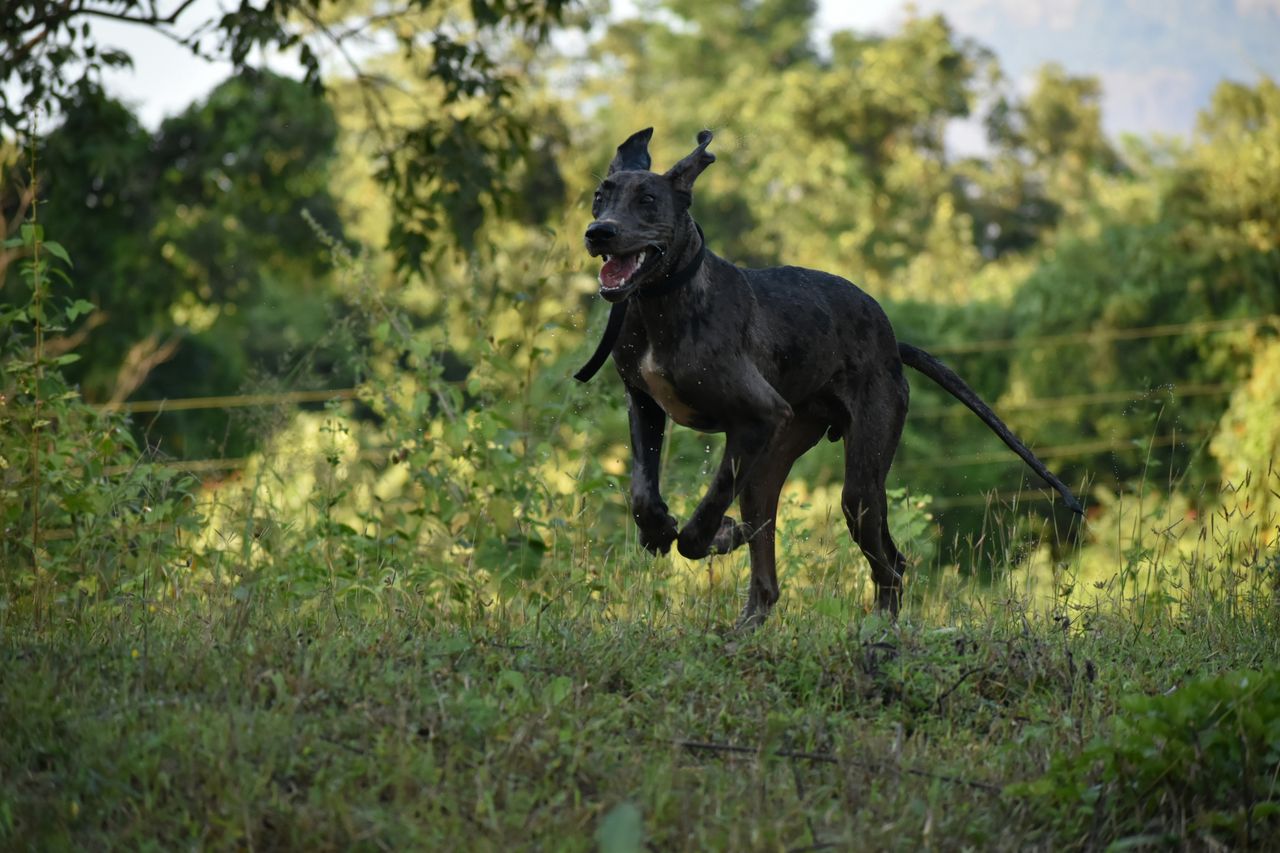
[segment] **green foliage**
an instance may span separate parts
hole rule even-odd
[[[325,345],[325,333],[332,322],[325,256],[302,217],[303,210],[335,232],[339,230],[338,214],[327,184],[337,129],[330,107],[303,86],[271,74],[246,73],[222,84],[203,102],[164,122],[155,135],[143,130],[128,109],[87,87],[68,105],[65,121],[42,140],[40,158],[46,179],[42,215],[63,233],[76,234],[80,271],[69,288],[76,297],[94,303],[98,312],[71,330],[81,359],[65,371],[91,401],[116,404],[132,398],[159,399],[236,393],[255,376],[303,373],[316,383],[349,384],[352,378],[341,353]],[[195,457],[245,453],[255,439],[244,424],[221,413],[205,411],[162,416],[135,437],[172,455]],[[15,299],[20,283],[11,279],[4,293]]]
[[[40,35],[56,63],[30,91],[63,110],[39,146],[48,201],[39,210],[71,252],[27,222],[3,248],[6,303],[0,311],[0,673],[0,846],[505,848],[1062,847],[1179,842],[1265,847],[1274,842],[1280,675],[1259,665],[1276,657],[1275,396],[1277,299],[1280,100],[1274,82],[1222,86],[1190,146],[1128,145],[1123,160],[1100,131],[1097,81],[1048,67],[1029,96],[995,101],[992,156],[953,163],[943,146],[946,126],[1004,90],[989,52],[958,37],[942,17],[912,18],[895,34],[818,37],[809,0],[710,4],[672,0],[585,32],[586,56],[569,70],[540,45],[567,3],[417,3],[395,10],[360,2],[237,10],[215,25],[240,63],[251,44],[312,45],[353,25],[397,53],[361,53],[361,74],[328,80],[329,104],[273,74],[242,73],[154,133],[68,71],[91,34],[69,44],[69,20],[93,7],[33,5],[0,26],[6,40]],[[919,381],[890,495],[892,533],[913,559],[900,621],[870,615],[869,575],[840,518],[840,447],[825,443],[802,461],[783,496],[779,533],[782,603],[761,631],[725,634],[748,572],[744,551],[696,564],[640,551],[626,501],[626,414],[611,372],[584,389],[568,380],[604,322],[580,240],[586,192],[619,139],[649,123],[661,125],[656,164],[671,163],[708,124],[723,143],[692,208],[718,252],[743,263],[795,262],[846,274],[883,300],[902,338],[939,351],[1073,482],[1093,483],[1091,518],[1068,535],[1006,496],[982,507],[980,491],[1020,489],[1026,472],[958,403]],[[139,433],[81,400],[347,387],[357,389],[307,407],[262,406],[217,422],[168,413]],[[721,440],[673,428],[662,471],[673,513],[684,519],[703,487]],[[144,448],[140,437],[172,453],[240,455],[199,485]],[[5,191],[0,215],[21,218],[22,194]]]
[[[139,451],[121,417],[100,414],[85,404],[61,372],[80,357],[74,353],[52,354],[45,341],[94,307],[68,293],[70,255],[59,243],[45,239],[42,226],[29,221],[3,247],[26,255],[19,270],[28,298],[0,312],[0,396],[5,402],[0,422],[0,563],[4,566],[0,610],[20,609],[19,618],[43,619],[52,610],[73,612],[86,603],[109,602],[163,584],[186,569],[187,543],[197,530],[197,519],[191,511],[191,480],[157,471]]]
[[[618,67],[622,73],[587,80],[580,95],[603,103],[583,130],[596,144],[576,172],[584,175],[606,162],[612,147],[636,129],[637,116],[649,116],[665,128],[655,163],[673,162],[677,150],[703,126],[714,127],[722,141],[717,163],[699,182],[696,209],[716,252],[747,265],[793,263],[838,271],[880,293],[903,293],[913,261],[928,254],[932,267],[917,272],[909,286],[916,295],[952,294],[978,259],[968,242],[971,226],[960,210],[945,164],[943,130],[948,119],[967,115],[975,96],[975,79],[985,54],[957,38],[942,18],[913,19],[898,33],[881,39],[837,33],[822,53],[815,48],[813,4],[782,2],[715,5],[671,3],[667,15],[613,22],[590,54],[604,68]]]
[[[420,270],[424,255],[436,256],[449,246],[436,240],[436,228],[451,236],[451,242],[471,246],[479,223],[476,198],[503,199],[510,197],[501,170],[517,161],[530,127],[504,108],[522,81],[512,67],[521,45],[542,43],[570,6],[567,0],[477,0],[467,3],[436,0],[410,0],[387,7],[351,0],[337,5],[320,0],[256,5],[246,2],[218,16],[195,22],[190,0],[155,3],[138,0],[90,0],[76,5],[46,0],[23,0],[8,7],[0,28],[0,49],[5,57],[0,90],[0,125],[23,135],[35,132],[31,120],[41,112],[58,116],[73,108],[95,84],[102,67],[128,67],[132,58],[124,51],[103,46],[94,33],[92,22],[104,17],[155,30],[206,58],[230,59],[237,72],[248,70],[253,51],[279,51],[298,59],[308,89],[323,91],[319,56],[332,50],[351,61],[365,109],[379,133],[380,178],[395,201],[397,218],[389,236],[404,269]],[[431,89],[442,110],[416,110],[408,121],[391,109],[378,77],[355,66],[349,40],[370,38],[380,29],[406,56],[419,57],[410,67],[413,79]],[[461,115],[489,110],[493,120],[483,122]],[[439,179],[462,171],[461,180]]]
[[[1275,417],[1280,408],[1280,342],[1273,340],[1259,346],[1249,378],[1235,390],[1210,445],[1210,450],[1219,465],[1224,482],[1243,497],[1243,511],[1257,514],[1263,525],[1280,519],[1280,498],[1275,487],[1280,471],[1276,464],[1280,457],[1280,430],[1276,430]]]
[[[512,596],[476,612],[445,614],[434,599],[387,587],[377,594],[394,606],[364,616],[347,600],[309,610],[255,596],[240,620],[238,603],[161,598],[154,613],[141,599],[38,629],[10,617],[0,638],[6,688],[0,695],[0,843],[7,847],[347,847],[373,843],[415,849],[556,847],[747,849],[811,845],[884,848],[962,845],[987,849],[1104,845],[1125,839],[1143,792],[1114,784],[1115,821],[1096,828],[1054,820],[1048,805],[1077,806],[1039,793],[1039,781],[1058,772],[1054,756],[1099,750],[1154,773],[1163,741],[1200,783],[1236,768],[1254,775],[1254,845],[1269,847],[1266,767],[1274,767],[1275,677],[1251,675],[1248,689],[1215,674],[1277,655],[1275,610],[1166,612],[1134,631],[1135,612],[1115,600],[1093,609],[1076,630],[966,583],[936,591],[920,614],[894,625],[875,615],[837,616],[784,605],[777,620],[751,635],[721,634],[698,613],[732,603],[733,591],[677,599],[663,577],[628,559],[599,564],[594,586],[566,576],[552,598]],[[1229,828],[1209,827],[1199,840],[1244,844],[1237,811]],[[1051,791],[1094,780],[1091,762]],[[1183,793],[1186,778],[1151,775],[1153,784]],[[1171,697],[1128,699],[1181,685]],[[1153,815],[1172,829],[1175,812],[1169,807]],[[1243,732],[1249,753],[1229,742]],[[1213,789],[1229,803],[1233,788]]]
[[[624,802],[610,810],[601,820],[595,838],[602,853],[636,853],[644,849],[644,837],[643,816],[638,808],[632,803]]]
[[[1280,788],[1280,670],[1227,672],[1194,679],[1164,695],[1124,697],[1104,734],[1076,755],[1061,758],[1042,780],[1013,789],[1050,810],[1053,835],[1087,845],[1087,839],[1110,838],[1122,846],[1195,842],[1246,847],[1271,845],[1280,835]]]
[[[1017,359],[1011,383],[1037,397],[1061,396],[1067,388],[1074,393],[1169,388],[1173,393],[1161,420],[1184,435],[1186,442],[1156,456],[1158,468],[1186,469],[1223,414],[1223,395],[1179,398],[1180,386],[1232,386],[1245,377],[1260,333],[1268,327],[1267,318],[1280,312],[1280,292],[1272,284],[1280,262],[1280,236],[1271,225],[1276,207],[1267,189],[1277,171],[1267,161],[1278,140],[1276,120],[1261,119],[1269,107],[1280,111],[1273,82],[1264,81],[1248,96],[1226,83],[1205,118],[1206,127],[1222,124],[1222,132],[1205,135],[1188,155],[1135,191],[1108,190],[1108,201],[1060,236],[1057,245],[1022,286],[1012,310],[1019,335],[1029,341],[1048,335],[1078,333],[1080,341],[1061,351]],[[1091,418],[1081,409],[1065,408],[1040,433],[1062,442],[1084,434],[1140,442],[1154,437],[1155,423],[1128,410]],[[1145,339],[1107,336],[1109,330],[1184,325],[1183,334]],[[1148,461],[1135,453],[1117,459],[1106,480],[1131,480]],[[1256,328],[1238,321],[1234,328],[1217,329],[1220,322],[1252,319],[1261,321]],[[1212,477],[1212,470],[1200,460],[1194,469],[1198,478]]]

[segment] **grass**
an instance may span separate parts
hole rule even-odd
[[[1135,616],[1134,604],[1116,600],[1053,617],[1011,594],[962,581],[921,587],[898,623],[849,607],[815,607],[793,596],[765,628],[745,636],[725,630],[738,605],[732,583],[673,590],[659,563],[625,557],[591,585],[569,576],[555,599],[520,589],[446,617],[436,601],[401,593],[377,607],[323,606],[306,611],[263,597],[152,602],[128,598],[36,629],[10,612],[0,624],[0,846],[6,849],[199,848],[298,849],[953,849],[1098,848],[1123,838],[1141,846],[1231,844],[1265,847],[1280,840],[1280,828],[1268,810],[1275,779],[1238,802],[1207,787],[1178,800],[1160,788],[1130,793],[1096,756],[1135,697],[1163,699],[1226,670],[1256,671],[1268,679],[1280,648],[1272,605],[1203,595]],[[1279,734],[1247,756],[1261,773],[1280,762]]]

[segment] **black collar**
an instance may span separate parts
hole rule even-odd
[[[596,374],[609,355],[620,333],[626,313],[626,307],[630,297],[612,305],[606,329],[595,351],[587,363],[573,377],[581,382],[587,382]],[[698,252],[690,263],[664,280],[634,291],[632,295],[638,298],[649,298],[665,295],[675,291],[693,279],[704,261],[706,250],[706,242],[701,227],[694,223],[700,242]]]
[[[668,294],[683,286],[693,279],[700,267],[704,259],[706,250],[706,242],[702,230],[698,224],[694,222],[694,227],[699,237],[700,245],[697,253],[690,263],[664,280],[639,289],[633,294],[638,298],[645,299]]]

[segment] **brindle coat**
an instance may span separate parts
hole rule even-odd
[[[754,625],[763,620],[779,596],[775,559],[776,514],[780,491],[794,462],[824,436],[844,440],[845,472],[842,505],[849,531],[871,565],[879,607],[897,613],[906,563],[888,531],[885,483],[909,405],[904,363],[926,374],[972,409],[1079,513],[1081,507],[1071,493],[951,370],[923,351],[898,341],[880,304],[850,282],[832,274],[796,267],[743,269],[709,252],[689,212],[693,183],[715,157],[706,150],[712,133],[700,132],[697,148],[663,175],[649,171],[649,128],[623,142],[595,196],[585,242],[590,255],[606,257],[600,292],[608,301],[628,306],[611,353],[628,395],[633,463],[630,499],[642,546],[653,552],[667,552],[674,541],[681,554],[692,559],[749,544],[752,580],[741,624]],[[659,490],[660,457],[667,418],[689,428],[726,434],[726,452],[701,501],[681,529]],[[725,517],[735,498],[739,501],[742,524]]]

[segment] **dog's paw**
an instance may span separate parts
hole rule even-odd
[[[643,526],[639,527],[639,542],[645,550],[653,554],[665,554],[669,552],[672,544],[677,539],[677,524],[675,518],[668,515],[656,525]]]
[[[737,633],[749,633],[763,625],[771,612],[771,607],[748,604],[741,613],[733,629]]]
[[[748,526],[729,517],[721,517],[718,527],[712,528],[692,519],[680,532],[677,542],[679,553],[689,559],[700,559],[712,554],[722,554],[727,553],[749,541],[751,532]]]
[[[716,533],[710,545],[709,552],[715,554],[726,554],[749,541],[751,536],[751,531],[747,524],[736,522],[733,518],[725,516],[722,521],[719,529]]]
[[[706,557],[710,551],[711,540],[704,536],[700,536],[687,527],[679,533],[677,540],[677,547],[680,554],[686,558],[694,560]]]
[[[678,552],[687,559],[700,559],[706,557],[711,551],[718,529],[714,528],[708,528],[692,520],[680,531],[677,541]]]

